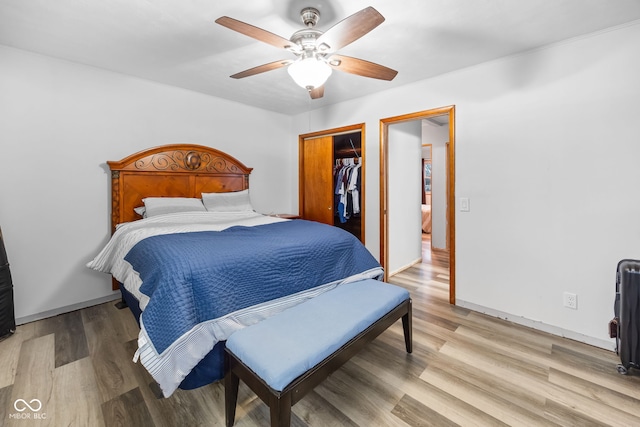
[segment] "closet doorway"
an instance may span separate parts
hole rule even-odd
[[[364,219],[365,193],[364,148],[365,124],[359,124],[299,135],[299,211],[302,218],[337,226],[351,233],[364,243],[365,229]]]
[[[403,151],[403,141],[399,141],[396,135],[395,129],[410,128],[425,120],[445,116],[448,121],[448,143],[445,148],[446,184],[444,189],[445,233],[444,243],[448,252],[449,264],[449,299],[451,304],[455,304],[455,217],[454,213],[455,199],[455,125],[455,106],[448,106],[384,119],[380,120],[380,168],[381,172],[380,189],[380,261],[385,270],[385,281],[389,266],[389,245],[390,237],[396,237],[390,235],[390,224],[396,224],[398,209],[394,217],[393,200],[390,201],[390,181],[393,182],[398,169],[391,170],[394,176],[390,177],[390,162],[399,150]],[[395,132],[390,133],[390,126]]]

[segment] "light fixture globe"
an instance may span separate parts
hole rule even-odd
[[[305,57],[291,64],[288,68],[288,72],[295,82],[300,86],[310,91],[317,88],[321,87],[326,81],[332,73],[332,68],[324,61],[315,57]]]

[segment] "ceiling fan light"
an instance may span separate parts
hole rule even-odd
[[[331,67],[325,62],[313,57],[312,57],[299,60],[291,64],[288,68],[289,74],[298,85],[310,91],[323,85],[332,73]]]

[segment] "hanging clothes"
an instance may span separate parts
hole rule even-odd
[[[334,169],[335,197],[335,210],[341,223],[345,223],[351,217],[360,213],[360,171],[361,165],[358,158],[344,158],[342,159],[336,159],[336,164]]]

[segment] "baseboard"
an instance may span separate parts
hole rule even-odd
[[[16,318],[16,325],[20,325],[67,313],[100,304],[121,299],[121,294],[118,292],[111,295],[62,307],[47,311],[23,317],[19,318]]]
[[[572,331],[561,328],[556,326],[548,325],[539,321],[532,320],[519,316],[514,315],[457,299],[456,300],[456,305],[462,307],[491,316],[509,321],[513,323],[558,336],[570,339],[607,350],[615,351],[615,342],[608,341],[592,337]]]
[[[406,265],[399,268],[389,273],[388,272],[388,276],[392,276],[405,270],[413,266],[422,262],[422,258],[419,258],[415,260]]]

